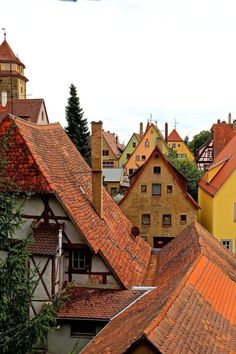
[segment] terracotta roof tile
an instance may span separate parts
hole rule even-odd
[[[219,123],[217,124],[213,124],[212,128],[211,129],[213,137],[214,155],[216,157],[220,151],[224,148],[231,139],[234,135],[235,137],[236,130],[233,129],[233,124]]]
[[[34,123],[37,123],[38,121],[39,116],[42,105],[46,111],[45,105],[43,99],[14,99],[13,102],[13,109],[14,115],[23,118],[27,119]],[[11,113],[12,108],[11,101],[12,100],[8,100],[6,107],[3,108],[1,113],[1,105],[0,108],[0,118],[1,118],[5,117],[6,113]],[[46,115],[45,119],[45,123],[48,123],[48,118]]]
[[[0,46],[0,62],[7,62],[11,61],[15,63],[17,63],[23,66],[24,68],[24,65],[14,53],[10,47],[7,41],[5,39]]]
[[[109,320],[110,319],[138,298],[145,293],[145,290],[118,290],[104,289],[82,288],[77,287],[71,289],[68,296],[68,300],[63,304],[57,315],[58,318],[75,318],[98,319],[103,319]]]
[[[58,247],[58,232],[60,225],[56,224],[44,224],[42,223],[36,228],[34,232],[33,241],[29,248],[29,249],[32,254],[43,255],[55,255],[57,251]]]
[[[116,354],[125,352],[135,343],[143,339],[150,342],[158,351],[164,354],[201,353],[236,353],[236,342],[235,338],[236,324],[236,257],[226,249],[210,234],[198,224],[194,222],[172,241],[161,250],[157,256],[157,261],[151,266],[157,270],[153,285],[156,285],[156,289],[151,291],[112,320],[92,341],[81,353],[109,353]]]
[[[220,163],[224,164],[221,168],[211,180],[212,181],[208,181],[208,170],[204,175],[198,185],[205,191],[211,195],[215,195],[236,168],[236,134],[229,142],[221,151],[214,160],[213,165],[208,169],[211,170]]]
[[[8,153],[8,164],[6,173],[10,179],[14,177],[16,184],[20,186],[23,191],[53,192],[84,237],[86,241],[95,253],[100,253],[119,280],[126,287],[142,284],[148,263],[151,250],[150,246],[139,236],[133,239],[131,235],[131,229],[132,225],[104,188],[103,191],[104,219],[99,218],[92,205],[92,175],[91,170],[79,153],[59,123],[44,125],[37,125],[9,115],[0,126],[0,135],[5,132],[13,121],[14,127],[10,134],[10,139],[13,143]],[[82,186],[85,193],[81,191]]]
[[[116,157],[119,158],[125,147],[123,144],[121,144],[118,142],[117,141],[115,134],[111,133],[108,131],[107,132],[103,130],[102,133],[103,137],[106,141],[107,143],[110,147]]]
[[[183,142],[182,138],[181,138],[176,130],[177,129],[173,129],[171,133],[169,135],[167,139],[168,142]]]

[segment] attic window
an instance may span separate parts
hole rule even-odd
[[[136,146],[136,142],[133,142],[132,145],[133,148],[137,147]]]
[[[109,150],[103,150],[102,153],[103,156],[109,156]]]
[[[171,215],[169,214],[164,214],[162,218],[162,225],[165,226],[170,226],[171,224]]]
[[[225,240],[227,239],[219,241],[222,243],[225,248],[227,248],[227,249],[232,251],[232,240]]]
[[[159,166],[154,166],[153,169],[153,173],[156,174],[160,174],[161,172],[161,167]]]
[[[185,214],[181,214],[180,217],[180,223],[182,224],[186,224],[187,222],[187,215]]]

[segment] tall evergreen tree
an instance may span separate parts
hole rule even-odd
[[[91,156],[90,158],[89,132],[87,120],[86,118],[83,118],[84,114],[83,110],[80,106],[80,101],[78,96],[76,87],[72,83],[70,86],[70,96],[68,99],[68,104],[65,109],[66,113],[66,119],[68,124],[65,129],[68,135],[86,161],[90,164]]]

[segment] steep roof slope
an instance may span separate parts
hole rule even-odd
[[[119,158],[121,154],[125,147],[124,145],[119,143],[118,140],[118,139],[112,132],[111,134],[108,130],[107,132],[103,130],[102,133],[103,136],[107,143],[110,147],[114,155],[118,158]]]
[[[236,134],[234,136],[215,158],[213,164],[209,168],[200,181],[199,186],[210,195],[214,196],[223,185],[236,168]],[[214,169],[217,165],[221,164],[222,162],[222,166],[218,172],[214,176],[209,182],[208,175],[210,171]]]
[[[11,145],[8,152],[8,164],[5,174],[10,179],[14,178],[15,184],[20,187],[22,191],[26,191],[54,193],[75,225],[82,234],[90,247],[95,253],[99,253],[123,285],[127,287],[134,285],[141,285],[144,278],[151,250],[149,245],[140,237],[132,238],[131,233],[131,224],[104,188],[104,219],[99,218],[93,207],[91,200],[92,179],[91,170],[79,153],[59,123],[44,125],[37,125],[12,116],[7,116],[0,125],[0,135],[6,132],[11,123],[13,127],[10,131],[9,138]]]
[[[231,139],[231,138],[235,136],[236,132],[236,131],[233,126],[233,124],[219,123],[215,124],[214,123],[211,129],[213,137],[214,145],[214,156],[216,157],[218,154],[226,145]]]
[[[147,340],[155,348],[164,354],[181,353],[236,353],[236,306],[236,257],[226,249],[210,234],[198,224],[194,222],[172,241],[162,249],[157,257],[157,266],[153,283],[158,287],[143,297],[111,321],[93,340],[82,352],[87,353],[109,353],[116,354],[126,352],[133,344],[142,339]]]
[[[173,129],[171,133],[169,135],[167,139],[168,142],[183,142],[182,138],[181,138],[176,130],[177,129]]]
[[[0,62],[9,62],[9,61],[22,65],[24,67],[25,67],[24,65],[14,53],[10,47],[7,41],[5,39],[0,46]]]

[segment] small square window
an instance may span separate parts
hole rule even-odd
[[[177,148],[176,147],[176,143],[173,143],[172,146],[173,149]]]
[[[147,185],[141,185],[141,191],[142,193],[146,193],[147,191]]]
[[[182,224],[186,224],[187,222],[187,215],[185,214],[181,214],[180,217],[180,223]]]
[[[161,184],[152,184],[152,195],[161,195]]]
[[[173,186],[171,185],[167,185],[167,193],[173,193]]]
[[[109,150],[103,150],[102,153],[103,156],[109,156]]]
[[[150,225],[150,214],[142,214],[142,225]]]
[[[232,240],[221,240],[221,242],[224,246],[225,247],[229,250],[233,251],[232,250]]]
[[[146,160],[146,155],[142,155],[141,158],[142,160]]]
[[[168,226],[171,225],[171,215],[169,214],[164,214],[162,218],[162,223],[164,226]]]
[[[133,148],[137,147],[136,146],[136,142],[133,142],[132,145]]]
[[[156,174],[160,174],[161,172],[161,167],[159,166],[154,166],[153,169],[153,173]]]
[[[135,158],[136,161],[139,161],[140,159],[140,155],[136,155]]]

